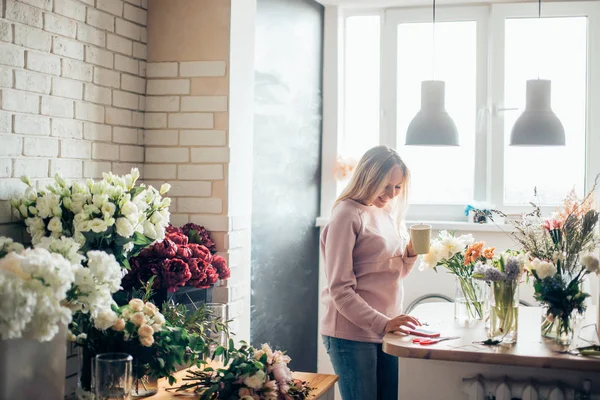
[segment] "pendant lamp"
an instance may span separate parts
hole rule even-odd
[[[509,144],[512,146],[565,146],[565,132],[562,124],[551,108],[551,80],[537,79],[535,80],[528,80],[526,83],[526,107],[523,113],[516,121],[512,130]],[[538,17],[541,18],[541,0],[539,0],[539,13]]]
[[[445,109],[445,81],[430,80],[421,82],[421,108],[417,114],[410,123],[407,130],[405,145],[432,146],[458,146],[459,144],[457,128],[454,122]],[[433,2],[433,27],[435,28],[435,0]],[[435,30],[433,40],[435,43]]]

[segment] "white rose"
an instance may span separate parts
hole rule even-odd
[[[157,312],[158,311],[156,306],[152,303],[148,302],[144,304],[143,310],[144,314],[149,315],[147,316],[153,317]]]
[[[131,201],[124,204],[121,209],[121,213],[127,218],[131,220],[137,220],[138,211],[138,207]]]
[[[136,325],[136,326],[140,326],[146,322],[146,319],[143,313],[139,312],[136,312],[131,316],[130,321]]]
[[[125,323],[124,319],[120,318],[115,322],[115,323],[112,328],[114,330],[119,332],[124,330],[125,328]]]
[[[101,210],[105,218],[108,218],[113,216],[116,210],[116,205],[111,202],[107,202],[102,206]]]
[[[47,227],[49,231],[54,232],[62,232],[63,229],[61,221],[59,217],[54,217],[50,219],[50,220]]]
[[[116,322],[118,318],[117,314],[110,310],[101,310],[98,314],[94,321],[94,325],[97,329],[101,330],[105,330],[113,326]]]
[[[143,346],[148,347],[152,346],[153,342],[154,344],[154,340],[153,336],[149,336],[143,337],[140,336],[140,342]]]
[[[587,255],[582,258],[582,263],[586,268],[588,272],[593,273],[599,274],[600,272],[600,261],[595,257],[591,255]]]
[[[154,329],[150,326],[146,324],[144,324],[140,326],[138,330],[138,335],[143,338],[151,336],[154,334]]]
[[[557,267],[552,263],[540,260],[536,258],[531,263],[531,269],[535,271],[539,279],[544,279],[548,277],[554,276],[557,272]]]
[[[116,224],[117,234],[125,238],[128,238],[132,236],[134,232],[134,229],[131,223],[125,218],[119,218],[116,220]]]
[[[153,319],[156,325],[157,324],[162,325],[165,323],[165,319],[163,315],[159,312],[157,312]]]
[[[154,226],[151,222],[146,220],[143,225],[143,234],[149,238],[153,239],[157,239],[158,236],[156,230]]]
[[[137,298],[130,300],[129,305],[132,311],[137,312],[138,312],[142,311],[144,307],[144,302],[140,299]]]
[[[90,227],[93,232],[98,233],[104,232],[107,228],[106,222],[104,220],[97,218],[95,218],[95,219],[91,221]]]
[[[258,370],[254,375],[247,377],[243,380],[243,383],[247,386],[254,389],[261,389],[265,381],[265,372],[262,370]]]

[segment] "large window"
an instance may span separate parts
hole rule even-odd
[[[473,200],[488,202],[510,212],[520,212],[527,207],[537,189],[538,201],[549,207],[555,207],[573,187],[580,196],[590,184],[590,174],[600,172],[600,165],[590,155],[590,147],[600,144],[592,135],[593,129],[600,129],[600,118],[589,111],[600,94],[600,44],[589,39],[600,34],[600,5],[596,2],[566,2],[545,4],[542,19],[537,18],[537,8],[532,4],[506,4],[476,7],[456,7],[438,8],[436,23],[431,24],[431,8],[411,9],[392,9],[369,15],[354,14],[343,19],[343,54],[340,105],[343,117],[339,134],[338,151],[341,155],[357,158],[369,148],[380,143],[395,147],[412,170],[410,218],[462,220],[464,206]],[[507,145],[515,121],[524,109],[526,80],[550,78],[552,87],[552,107],[565,129],[567,146],[562,147],[514,147]],[[404,146],[407,127],[420,108],[422,80],[444,80],[446,89],[446,109],[457,125],[460,137],[460,147]]]

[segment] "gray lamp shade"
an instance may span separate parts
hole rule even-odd
[[[528,80],[526,88],[526,107],[523,113],[516,121],[511,132],[510,143],[511,146],[565,146],[565,133],[563,125],[551,109],[551,80],[536,80]]]
[[[454,122],[445,109],[445,81],[423,81],[421,84],[421,109],[413,119],[409,125],[407,131],[405,145],[432,146],[458,146],[459,144],[457,127]]]

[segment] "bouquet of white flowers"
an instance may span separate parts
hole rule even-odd
[[[59,326],[71,323],[73,312],[81,312],[96,316],[112,311],[113,301],[112,294],[120,288],[121,268],[113,256],[100,251],[88,251],[86,257],[77,254],[79,245],[69,238],[42,240],[35,249],[26,249],[4,237],[0,237],[0,316],[0,339],[11,339],[24,337],[41,341],[49,341],[59,332]],[[87,268],[82,266],[82,262],[87,264]],[[72,258],[65,258],[66,253]]]
[[[36,190],[27,177],[21,179],[29,186],[22,196],[11,200],[16,216],[24,221],[35,245],[40,244],[45,237],[59,238],[63,236],[72,238],[81,245],[80,253],[84,253],[90,250],[101,250],[114,255],[121,265],[128,267],[128,259],[155,241],[164,239],[165,229],[169,222],[169,212],[170,198],[162,197],[171,187],[165,183],[159,191],[152,187],[143,184],[135,186],[140,172],[134,168],[130,174],[121,177],[108,173],[103,173],[103,179],[99,181],[88,180],[84,183],[66,181],[57,174],[54,183],[47,186],[46,190]]]

